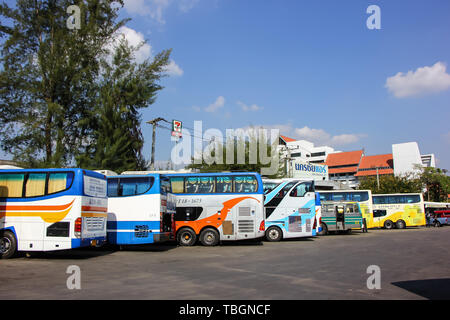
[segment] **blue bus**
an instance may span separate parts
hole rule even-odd
[[[133,172],[133,174],[125,174],[107,177],[108,183],[108,219],[107,226],[108,243],[116,245],[147,244],[166,241],[170,239],[173,235],[173,218],[175,211],[174,197],[170,192],[170,183],[169,178],[164,175],[145,172]]]
[[[266,227],[265,236],[268,241],[279,241],[284,238],[308,237],[317,235],[320,230],[320,221],[321,215],[320,196],[315,192],[314,181],[304,181],[289,179],[280,181],[276,180],[264,180],[264,184],[267,184],[266,193],[264,202],[266,219],[265,226]]]
[[[10,258],[18,251],[49,251],[69,249],[93,245],[99,245],[106,241],[106,222],[107,212],[106,177],[98,173],[81,169],[9,169],[0,171],[0,258]]]

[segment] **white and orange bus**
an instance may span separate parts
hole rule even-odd
[[[167,174],[171,183],[171,192],[176,196],[175,230],[176,238],[180,246],[192,246],[199,240],[204,246],[213,246],[224,240],[237,240],[261,238],[265,235],[264,197],[262,180],[258,173],[201,173],[179,174]]]
[[[69,249],[92,245],[99,245],[106,241],[107,197],[107,184],[105,176],[95,172],[81,169],[13,169],[9,170],[0,170],[0,258],[10,258],[18,251],[48,251]]]

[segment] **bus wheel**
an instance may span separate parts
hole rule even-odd
[[[402,220],[398,220],[396,223],[396,227],[399,229],[405,229],[406,227],[406,223]]]
[[[391,220],[387,220],[386,222],[385,220],[384,227],[386,229],[393,229],[394,225],[394,224]]]
[[[197,239],[197,237],[195,233],[192,229],[186,228],[185,229],[181,229],[177,234],[177,241],[180,246],[193,246],[195,243]]]
[[[208,229],[204,229],[200,234],[200,242],[205,246],[216,246],[219,242],[219,234],[216,230],[211,228],[206,228]]]
[[[323,223],[321,223],[321,227],[322,229],[319,233],[320,236],[327,235],[328,235],[328,231],[327,226]]]
[[[5,231],[0,233],[0,259],[6,259],[10,258],[16,253],[17,247],[17,242],[15,237],[14,234],[8,231]]]
[[[280,241],[282,237],[282,232],[280,228],[278,227],[270,227],[266,232],[266,238],[268,241],[273,242]]]
[[[435,227],[441,227],[441,225],[439,221],[436,221],[434,224]]]

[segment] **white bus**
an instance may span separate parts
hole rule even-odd
[[[264,209],[263,204],[264,200],[263,187],[260,175],[256,173],[191,173],[189,174],[168,174],[171,182],[171,190],[176,196],[176,205],[175,224],[176,238],[180,246],[192,246],[199,240],[205,246],[215,246],[222,240],[236,240],[260,238],[264,236]]]
[[[151,174],[143,172],[130,175],[126,174],[115,176],[108,176],[108,224],[107,222],[108,243],[116,245],[147,244],[166,241],[170,239],[173,235],[175,204],[174,196],[170,192],[170,183],[169,178],[164,175],[156,174]]]
[[[0,170],[0,258],[10,258],[18,251],[48,251],[68,249],[92,245],[101,245],[106,239],[106,219],[107,213],[106,180],[105,176],[95,172],[79,169],[13,169],[9,170]]]
[[[268,241],[279,241],[284,238],[292,238],[316,236],[320,232],[321,208],[319,195],[315,193],[314,185],[314,181],[302,181],[294,179],[286,179],[281,182],[278,180],[263,180],[266,191],[264,203],[265,207],[266,223],[265,222],[266,232],[265,234]]]

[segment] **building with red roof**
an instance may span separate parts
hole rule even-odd
[[[385,175],[389,175],[394,174],[393,161],[393,154],[381,154],[383,155],[364,156],[358,168],[358,170],[355,176],[358,177],[370,176]]]
[[[355,176],[358,170],[358,168],[364,156],[364,150],[359,150],[355,151],[332,153],[328,154],[325,163],[328,167],[329,179],[341,182],[349,187],[356,187],[357,183],[357,180]]]

